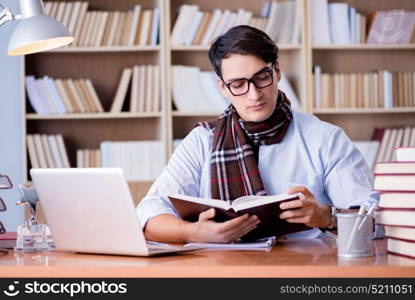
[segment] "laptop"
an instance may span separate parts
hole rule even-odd
[[[57,169],[31,169],[30,173],[35,187],[48,225],[51,231],[55,246],[57,250],[90,253],[140,256],[150,256],[198,250],[203,248],[188,246],[175,246],[164,244],[152,244],[147,242],[142,231],[126,179],[121,168],[61,168]]]

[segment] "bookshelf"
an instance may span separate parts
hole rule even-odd
[[[381,70],[387,70],[395,72],[415,71],[415,65],[409,62],[415,61],[415,44],[365,44],[343,45],[313,45],[310,31],[308,36],[308,61],[310,65],[308,74],[309,92],[308,112],[312,113],[325,121],[341,126],[352,140],[370,140],[376,127],[389,127],[415,125],[415,107],[369,108],[314,108],[314,89],[312,75],[313,66],[320,65],[323,73],[338,73],[371,72]],[[341,1],[355,7],[357,11],[367,16],[374,11],[400,9],[415,10],[415,2],[410,0],[399,0],[395,1],[381,0],[347,0]],[[311,0],[307,0],[307,16],[311,13]],[[328,4],[340,1],[329,0]],[[310,17],[307,24],[311,26]]]
[[[231,0],[227,1],[208,0],[89,0],[89,10],[110,11],[129,11],[138,3],[144,9],[160,8],[160,27],[159,44],[139,46],[66,47],[25,57],[25,69],[22,73],[22,81],[28,75],[33,75],[38,78],[47,75],[53,78],[91,78],[105,111],[105,113],[93,113],[54,115],[39,115],[34,113],[28,104],[26,113],[22,117],[26,125],[26,133],[63,134],[71,165],[74,166],[76,161],[76,150],[82,148],[98,148],[101,141],[151,140],[162,141],[166,162],[172,153],[174,139],[184,138],[197,122],[211,119],[217,116],[217,112],[182,112],[174,110],[171,71],[174,65],[197,66],[203,71],[212,71],[207,54],[209,46],[203,45],[171,45],[171,34],[179,8],[184,4],[197,5],[201,12],[211,12],[217,9],[236,11],[241,8],[251,11],[253,15],[260,16],[265,1]],[[354,109],[336,108],[330,109],[314,108],[313,65],[321,65],[323,72],[365,72],[382,69],[394,71],[415,71],[415,44],[383,45],[313,45],[311,39],[310,5],[312,0],[298,0],[296,11],[300,20],[300,43],[288,44],[278,44],[280,65],[296,93],[303,111],[314,114],[323,120],[342,127],[352,140],[370,140],[374,127],[383,127],[405,125],[415,125],[415,107],[395,107],[390,109],[374,108],[358,108]],[[160,86],[161,108],[159,112],[136,113],[124,111],[120,113],[107,113],[117,88],[122,69],[128,66],[157,64],[160,68]],[[398,8],[415,10],[415,2],[411,0],[345,0],[344,2],[355,7],[358,11],[367,15],[372,11]],[[129,182],[136,201],[145,194],[151,182]],[[29,162],[26,175],[28,179]]]

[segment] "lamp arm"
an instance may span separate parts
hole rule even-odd
[[[8,8],[4,8],[1,4],[0,7],[0,26],[1,26],[5,23],[9,21],[18,20],[16,19],[20,19],[23,17],[20,15],[13,15],[12,11]]]

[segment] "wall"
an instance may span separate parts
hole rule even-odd
[[[24,133],[24,122],[22,116],[22,103],[21,78],[23,63],[23,58],[7,56],[8,41],[17,22],[9,22],[0,27],[0,173],[9,175],[14,184],[21,183],[25,181],[22,170],[25,168],[23,160],[23,142],[22,137]],[[5,200],[7,207],[7,212],[0,212],[0,219],[3,223],[7,231],[15,231],[18,225],[24,221],[24,216],[23,208],[15,205],[15,203],[19,198],[19,193],[15,187],[11,190],[0,190],[0,196]],[[13,13],[19,13],[19,5],[17,0],[0,0],[0,4],[11,9]]]

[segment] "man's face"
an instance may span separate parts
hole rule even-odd
[[[223,80],[218,81],[222,94],[230,100],[241,118],[245,121],[260,122],[270,117],[275,108],[277,99],[278,83],[280,79],[280,72],[276,61],[276,72],[272,67],[270,63],[267,63],[255,56],[251,55],[232,54],[227,58],[222,60],[222,76]],[[248,83],[246,80],[239,79],[253,79],[258,86],[267,86],[262,88],[256,87],[252,81]],[[246,90],[249,84],[249,91],[243,95],[235,96],[234,94],[244,93]],[[226,85],[227,85],[233,90],[231,92]],[[271,80],[270,76],[272,76],[272,85]]]

